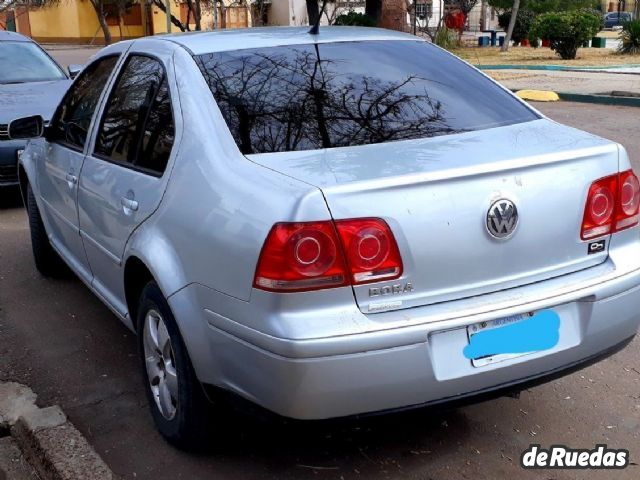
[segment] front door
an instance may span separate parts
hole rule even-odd
[[[85,160],[81,176],[78,202],[80,227],[90,265],[94,275],[93,286],[123,316],[126,312],[123,290],[122,263],[126,243],[135,228],[154,212],[161,200],[166,182],[165,171],[173,145],[175,129],[169,84],[163,60],[144,54],[131,53],[126,60],[106,102],[96,135],[93,151]]]
[[[90,273],[79,232],[77,201],[77,192],[78,180],[84,157],[84,149],[93,116],[104,88],[117,62],[118,56],[109,56],[97,60],[86,68],[72,85],[57,110],[46,135],[44,160],[37,164],[38,189],[44,208],[42,209],[51,243],[81,276],[86,280],[90,280]]]

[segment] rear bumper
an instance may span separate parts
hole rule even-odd
[[[534,353],[476,369],[461,353],[467,343],[466,326],[493,318],[501,318],[514,313],[513,309],[494,310],[489,314],[468,315],[456,320],[424,323],[403,328],[309,340],[294,340],[274,337],[248,328],[212,312],[202,306],[200,286],[191,285],[170,297],[170,303],[179,320],[190,317],[189,325],[180,324],[198,376],[202,382],[227,389],[282,416],[300,419],[320,419],[355,415],[451,401],[517,387],[528,382],[541,382],[549,376],[558,376],[591,360],[613,353],[617,347],[634,336],[640,324],[640,270],[600,284],[598,295],[591,288],[574,292],[573,298],[558,296],[555,303],[547,303],[544,308],[554,308],[561,318],[560,341],[552,350]],[[517,306],[520,313],[535,311],[542,308],[537,302]],[[419,308],[412,313],[414,318],[423,309]]]

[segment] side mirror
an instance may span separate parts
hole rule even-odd
[[[26,117],[10,121],[8,128],[8,138],[11,140],[24,139],[28,139],[40,137],[43,135],[44,126],[44,122],[42,117],[38,115],[34,116]]]
[[[69,77],[74,80],[77,76],[82,70],[83,69],[83,65],[77,64],[71,64],[69,65],[68,66],[68,71]]]

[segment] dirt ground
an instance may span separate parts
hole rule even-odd
[[[516,65],[559,65],[567,67],[626,65],[633,65],[640,64],[640,55],[622,55],[611,49],[582,48],[578,50],[578,57],[574,60],[563,60],[548,48],[511,47],[508,52],[501,53],[499,48],[466,47],[453,50],[456,55],[475,65],[501,65],[505,64]]]

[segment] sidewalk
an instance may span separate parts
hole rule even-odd
[[[9,436],[0,438],[0,480],[40,480],[35,471],[25,459],[15,440]]]
[[[41,408],[36,405],[37,395],[26,386],[11,382],[0,382],[0,480],[113,480],[115,476],[85,438],[68,420],[64,412],[57,406]]]
[[[634,73],[614,73],[598,71],[564,71],[542,70],[485,70],[485,72],[511,90],[523,90],[530,89],[555,91],[564,99],[577,99],[584,96],[583,102],[591,100],[596,103],[636,104],[640,107],[640,74]]]

